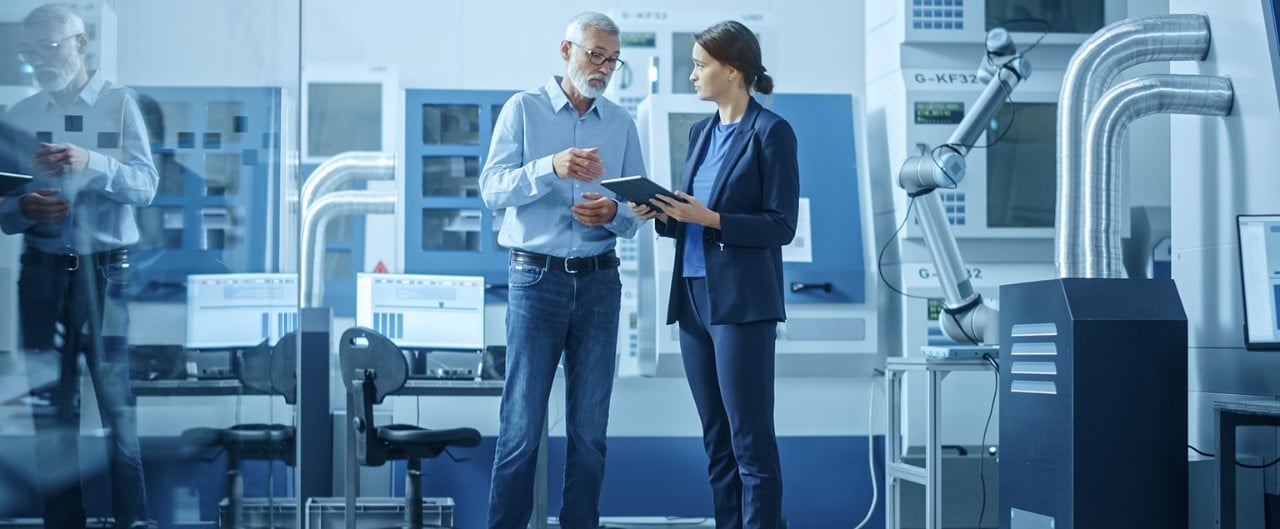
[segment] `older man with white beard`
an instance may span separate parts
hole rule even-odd
[[[536,459],[554,377],[563,353],[565,373],[567,452],[560,526],[567,529],[596,529],[599,524],[598,507],[605,466],[606,430],[615,366],[620,295],[619,260],[614,250],[616,237],[633,237],[639,223],[629,208],[621,206],[598,182],[602,178],[645,174],[636,125],[624,109],[602,97],[612,73],[621,66],[619,30],[612,20],[598,13],[584,13],[571,20],[559,49],[566,75],[553,77],[545,85],[512,96],[498,117],[487,162],[480,178],[482,196],[488,208],[506,211],[498,242],[510,250],[507,331],[507,369],[490,495],[489,529],[525,528],[531,515]]]
[[[145,525],[149,522],[137,431],[135,401],[128,381],[129,365],[126,336],[128,321],[124,292],[129,278],[128,247],[139,240],[134,208],[149,205],[159,184],[141,115],[131,92],[84,67],[90,41],[81,18],[67,5],[51,4],[34,9],[23,21],[20,37],[20,58],[30,65],[42,91],[12,106],[3,121],[34,137],[31,161],[36,179],[0,202],[0,226],[6,234],[23,234],[22,267],[18,286],[21,345],[33,394],[49,393],[49,405],[34,404],[37,454],[46,528],[83,529],[86,523],[78,457],[79,417],[79,355],[83,355],[92,379],[102,423],[108,430],[108,458],[115,528]]]

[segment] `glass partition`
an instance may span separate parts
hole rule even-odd
[[[0,389],[0,519],[17,519],[20,526],[75,527],[95,526],[136,527],[299,526],[295,515],[301,488],[294,480],[300,412],[292,388],[299,320],[297,172],[301,2],[125,0],[85,0],[62,4],[23,0],[0,4],[0,171],[33,177],[0,197]]]

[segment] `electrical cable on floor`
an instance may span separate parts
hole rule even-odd
[[[874,451],[873,419],[874,415],[874,398],[876,387],[876,378],[873,377],[869,382],[868,401],[868,426],[867,430],[868,454],[868,465],[873,494],[869,507],[865,516],[854,529],[863,529],[870,520],[874,513],[878,500],[878,483],[875,464]]]

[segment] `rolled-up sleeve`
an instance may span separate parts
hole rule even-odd
[[[146,129],[137,105],[132,97],[125,97],[121,110],[121,160],[90,149],[86,168],[76,178],[79,182],[76,188],[83,190],[92,190],[117,202],[138,207],[148,206],[154,198],[158,187],[159,177],[152,158]]]
[[[528,161],[524,160],[524,113],[521,95],[517,94],[507,103],[499,114],[486,163],[480,177],[481,197],[486,207],[495,210],[525,205],[548,195],[556,178],[552,162],[552,154]]]

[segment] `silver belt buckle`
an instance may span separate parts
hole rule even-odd
[[[70,264],[66,266],[66,271],[75,271],[79,269],[79,264],[80,259],[78,254],[64,254]]]
[[[563,267],[565,272],[570,274],[574,274],[578,273],[577,271],[570,269],[569,263],[572,258],[564,258],[563,263]]]

